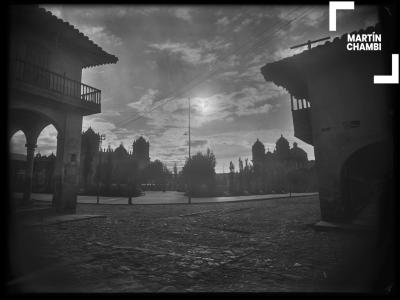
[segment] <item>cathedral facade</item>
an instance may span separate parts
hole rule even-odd
[[[289,143],[282,135],[276,142],[274,152],[265,151],[265,146],[259,139],[252,145],[252,160],[255,177],[255,184],[257,188],[269,192],[309,191],[314,189],[315,176],[313,174],[313,168],[314,162],[308,160],[307,153],[294,142],[291,149]]]
[[[140,137],[132,143],[132,151],[127,150],[122,143],[115,149],[112,149],[109,145],[107,149],[99,149],[100,135],[96,133],[89,127],[86,132],[82,133],[81,165],[80,174],[80,184],[82,189],[86,189],[97,184],[98,179],[103,183],[110,184],[114,183],[121,184],[125,184],[127,180],[138,175],[133,173],[133,168],[137,174],[143,172],[150,162],[150,158],[149,154],[150,144],[142,137]]]

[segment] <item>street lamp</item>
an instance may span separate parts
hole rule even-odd
[[[191,109],[190,102],[190,97],[188,97],[189,106],[189,110],[188,127],[188,135],[189,143],[188,141],[189,158],[189,162],[190,164],[191,156],[191,139],[190,122],[190,107]],[[189,187],[188,200],[188,204],[191,204],[191,182],[190,173],[192,172],[189,172]]]
[[[99,157],[98,170],[97,187],[97,202],[95,203],[99,204],[99,200],[100,186],[101,170],[102,158],[102,149],[101,144],[102,146],[102,141],[105,140],[105,134],[101,134],[100,136],[99,134]]]

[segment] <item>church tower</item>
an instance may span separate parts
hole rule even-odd
[[[81,154],[80,177],[80,183],[83,187],[87,188],[89,186],[94,183],[95,166],[97,165],[98,156],[99,148],[100,136],[97,132],[96,134],[90,126],[86,131],[82,133],[81,140]]]
[[[263,162],[265,157],[265,148],[263,143],[257,139],[257,141],[253,144],[252,149],[252,159],[253,165],[259,164]]]
[[[132,147],[132,156],[138,163],[140,169],[141,169],[147,166],[150,161],[149,152],[149,142],[145,140],[141,135],[138,139],[133,142]]]
[[[283,137],[282,133],[281,136],[277,141],[276,144],[276,149],[275,153],[276,155],[278,160],[284,161],[288,161],[290,158],[290,148],[289,143],[287,139]]]

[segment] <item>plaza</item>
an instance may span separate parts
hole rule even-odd
[[[97,205],[77,203],[77,215],[93,215],[102,216],[65,223],[61,222],[45,225],[23,225],[16,230],[18,251],[14,252],[14,258],[21,263],[26,274],[11,286],[27,292],[212,292],[366,292],[373,288],[369,285],[375,247],[375,235],[369,231],[319,231],[311,226],[319,217],[319,204],[317,195],[298,197],[223,203],[159,205]]]

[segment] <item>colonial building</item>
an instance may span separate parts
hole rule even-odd
[[[44,9],[33,5],[9,6],[10,37],[9,42],[9,83],[8,96],[9,112],[8,135],[9,140],[18,130],[22,130],[26,137],[27,157],[25,176],[24,202],[29,202],[31,197],[32,180],[35,150],[38,136],[45,127],[51,124],[57,129],[57,150],[54,174],[55,180],[55,189],[54,206],[58,212],[75,212],[80,163],[82,119],[83,116],[99,113],[101,109],[101,91],[95,88],[82,83],[82,69],[117,62],[119,58],[106,52],[68,22],[63,21]]]
[[[52,153],[48,156],[38,153],[35,157],[34,162],[33,175],[32,190],[35,192],[40,192],[53,193],[53,177],[55,168],[56,156]]]
[[[265,146],[259,139],[252,145],[252,154],[253,170],[255,174],[255,181],[259,189],[262,189],[267,192],[288,192],[294,189],[297,191],[308,191],[313,189],[314,178],[312,170],[313,166],[313,162],[308,160],[307,153],[296,144],[298,143],[293,143],[293,147],[291,149],[286,137],[285,139],[282,134],[275,144],[275,148],[272,153],[269,150],[265,151]],[[290,178],[294,171],[298,170],[303,169],[307,178],[305,178],[295,186],[290,182]]]
[[[86,187],[93,183],[96,169],[98,163],[99,155],[98,157],[100,141],[100,136],[97,132],[96,134],[90,126],[86,131],[82,133],[81,152],[80,182],[80,186]]]
[[[107,149],[99,149],[100,134],[94,132],[90,126],[86,131],[82,133],[82,142],[81,146],[82,160],[80,171],[80,184],[81,188],[86,189],[97,184],[97,177],[99,172],[100,180],[103,183],[107,182],[110,184],[113,182],[121,182],[128,178],[128,166],[133,167],[140,173],[144,172],[150,161],[149,153],[150,145],[142,136],[133,142],[132,147],[133,151],[129,152],[122,143],[115,149],[111,149],[110,145]]]
[[[252,159],[253,165],[257,165],[265,163],[265,162],[274,160],[282,163],[286,163],[287,165],[291,165],[295,168],[299,168],[307,166],[308,158],[307,154],[302,148],[298,147],[298,145],[295,141],[292,148],[290,148],[289,143],[286,138],[285,139],[282,134],[281,137],[277,140],[275,144],[275,148],[273,152],[269,151],[265,152],[265,147],[263,143],[259,139],[253,144],[252,149]]]
[[[139,165],[139,169],[143,169],[147,166],[150,161],[149,152],[149,148],[150,146],[148,141],[146,141],[142,136],[140,137],[132,143],[132,155],[133,159],[137,161]]]
[[[374,203],[384,191],[388,191],[393,171],[393,151],[392,110],[389,84],[374,84],[374,75],[382,75],[391,74],[391,57],[387,55],[387,47],[390,42],[390,36],[383,33],[380,24],[360,31],[356,34],[382,33],[382,51],[350,51],[346,49],[347,39],[346,35],[279,61],[267,64],[260,69],[265,79],[285,88],[290,95],[295,136],[314,147],[319,185],[319,194],[322,220],[336,222],[349,222],[355,219],[368,205]]]

